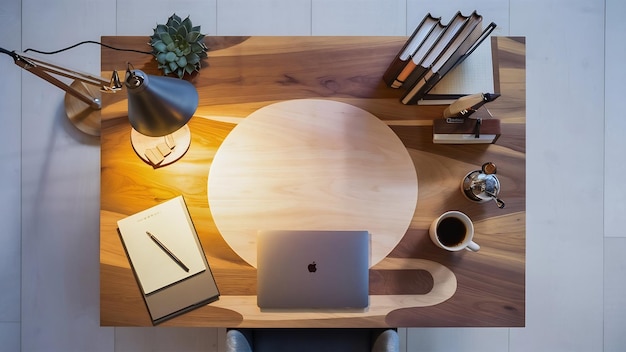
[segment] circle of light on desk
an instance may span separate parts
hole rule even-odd
[[[371,234],[371,267],[385,258],[404,236],[413,217],[416,206],[418,186],[414,164],[406,148],[396,134],[376,116],[352,105],[328,100],[304,99],[276,103],[260,109],[251,114],[233,129],[217,151],[209,173],[208,184],[208,199],[212,215],[220,233],[235,252],[251,265],[256,267],[256,233],[261,229],[306,230],[368,230]]]
[[[172,163],[178,160],[185,154],[189,147],[191,142],[191,135],[188,125],[184,125],[183,127],[172,133],[176,146],[172,149],[170,154],[164,157],[164,160],[156,167],[161,167]],[[165,137],[152,137],[144,135],[131,128],[131,143],[135,151],[139,157],[149,164],[151,164],[145,153],[147,149],[156,147],[159,144],[165,142]]]

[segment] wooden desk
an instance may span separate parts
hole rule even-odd
[[[169,326],[327,327],[419,326],[525,326],[525,46],[523,38],[498,38],[498,51],[502,97],[489,105],[490,112],[502,121],[502,135],[494,145],[433,145],[431,119],[441,116],[444,106],[406,106],[399,103],[400,91],[385,87],[381,79],[382,73],[405,41],[406,37],[208,37],[209,58],[201,72],[190,78],[200,93],[200,106],[189,124],[192,135],[191,146],[182,159],[165,167],[154,169],[138,157],[130,144],[130,126],[125,115],[125,93],[103,96],[102,125],[100,272],[101,282],[101,324],[111,326],[150,326],[150,319],[116,231],[116,220],[181,194],[184,195],[221,293],[221,300],[163,323]],[[314,99],[344,103],[377,117],[393,131],[404,145],[417,173],[419,192],[413,213],[406,221],[406,230],[370,270],[370,309],[364,313],[261,313],[255,305],[256,273],[253,259],[239,249],[235,250],[219,231],[217,209],[211,210],[209,173],[218,150],[234,127],[261,108],[295,99]],[[435,217],[450,209],[462,210],[475,221],[475,239],[482,247],[478,253],[465,252],[449,253],[435,247],[428,238],[428,226]],[[494,203],[478,204],[466,200],[460,192],[460,182],[467,172],[478,169],[484,161],[496,162],[506,208],[498,209]],[[160,74],[151,56],[104,49],[102,53],[102,75],[106,77],[115,69],[123,71],[127,61],[149,74]],[[146,37],[103,37],[102,41],[108,45],[149,51]],[[392,217],[396,210],[406,212],[408,206],[404,205],[383,212]],[[410,178],[401,178],[407,187],[412,188]],[[303,205],[294,204],[294,217]],[[411,200],[410,194],[399,201]]]

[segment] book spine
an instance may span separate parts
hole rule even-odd
[[[419,80],[425,76],[425,75],[429,70],[429,68],[421,66],[422,65],[417,65],[404,80],[402,84],[402,87],[408,87],[407,90],[409,90],[416,84],[417,84]]]
[[[411,70],[406,78],[404,71],[399,74],[404,75],[392,83],[392,88],[407,87],[411,87],[432,67],[433,63],[439,59],[452,43],[454,38],[458,35],[460,28],[466,25],[470,17],[463,15],[459,10],[447,25],[443,25],[440,21],[436,24],[440,26],[441,31],[437,31],[437,35],[432,38],[434,42],[430,43],[428,48],[423,57],[418,60],[413,59],[416,68]],[[408,66],[406,69],[410,69]]]
[[[391,85],[392,88],[400,88],[405,82],[411,73],[415,70],[417,66],[413,60],[409,60],[404,67],[393,81]]]
[[[446,25],[442,24],[439,19],[432,27],[426,35],[424,39],[417,48],[410,61],[400,74],[399,74],[392,87],[395,88],[399,88],[405,86],[409,86],[415,82],[419,77],[411,74],[415,68],[419,65],[423,66],[422,63],[425,58],[430,52],[446,29]],[[409,82],[405,82],[408,78]]]
[[[401,102],[406,105],[410,105],[415,104],[424,96],[426,92],[424,89],[430,79],[435,75],[432,70],[429,70],[409,88],[401,99]]]
[[[400,59],[398,55],[387,69],[383,75],[383,80],[387,86],[392,87],[402,69],[406,66],[407,62]],[[408,61],[410,63],[410,57]]]
[[[407,48],[411,42],[416,36],[420,29],[420,28],[430,15],[428,13],[415,29],[408,39],[403,45],[401,49],[400,49],[391,63],[384,73],[383,75],[383,79],[386,84],[391,87],[396,78],[408,61],[409,63],[411,58],[409,55],[408,59],[402,59],[401,56],[402,54]]]
[[[402,47],[386,70],[383,75],[383,80],[387,86],[395,88],[394,84],[398,79],[398,77],[408,64],[412,62],[412,53],[403,57],[403,54],[407,49],[414,39],[415,41],[417,36],[427,22],[431,22],[436,23],[440,22],[440,18],[435,18],[429,12],[422,20]]]

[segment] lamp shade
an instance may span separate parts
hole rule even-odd
[[[190,119],[196,111],[199,99],[197,90],[192,84],[184,80],[174,78],[149,75],[140,70],[127,70],[125,83],[128,94],[128,117],[133,128],[140,133],[152,137],[157,137],[170,134],[184,126]]]

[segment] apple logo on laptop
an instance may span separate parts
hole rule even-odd
[[[307,266],[309,272],[312,273],[316,272],[317,270],[316,264],[314,260],[312,263],[308,265],[308,268]]]

